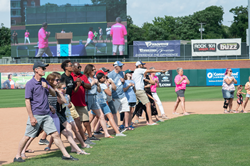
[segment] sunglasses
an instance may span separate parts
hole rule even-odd
[[[92,71],[96,71],[96,69],[92,69]]]
[[[66,87],[61,88],[64,90],[65,90],[68,88]]]
[[[38,67],[41,68],[42,70],[46,70],[46,67]]]
[[[81,69],[82,67],[83,66],[78,66],[78,69]]]
[[[66,67],[73,67],[73,65],[69,65]]]
[[[61,80],[59,79],[52,79],[52,81],[60,82],[59,81]]]
[[[228,72],[232,72],[232,70],[231,70]]]

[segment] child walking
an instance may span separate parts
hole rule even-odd
[[[243,104],[243,98],[242,94],[247,94],[241,91],[243,90],[242,85],[238,85],[237,88],[237,106],[234,112],[235,113],[239,113],[238,110],[238,109],[241,105],[243,112],[243,113],[247,113],[247,111],[245,111]]]

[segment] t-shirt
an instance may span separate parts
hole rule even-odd
[[[123,72],[116,73],[114,70],[112,71],[108,74],[108,77],[112,79],[116,86],[116,91],[113,91],[112,89],[112,97],[115,99],[120,99],[125,97],[125,95],[123,89],[123,84],[120,79],[120,78],[124,78]]]
[[[143,81],[144,77],[144,73],[145,73],[147,69],[137,68],[134,70],[133,76],[132,74],[132,79],[135,83],[135,89],[138,90],[144,90],[144,83]]]
[[[113,44],[116,45],[124,45],[125,43],[125,41],[124,36],[127,35],[127,31],[124,25],[120,24],[121,23],[118,23],[114,24],[111,28],[110,35],[112,36],[113,40]]]
[[[109,35],[110,35],[111,28],[106,28],[106,34]]]
[[[42,82],[46,82],[48,86],[49,87],[50,87],[48,82],[43,78],[41,78],[41,81],[38,81],[33,77],[31,80],[26,83],[25,92],[25,99],[30,99],[31,109],[33,113],[33,115],[48,115],[49,113],[50,112],[48,99],[49,91],[48,89],[43,87],[42,84]]]
[[[156,85],[151,85],[151,86],[150,89],[151,87],[151,92],[154,93],[156,93],[157,85],[157,83],[154,84]],[[149,76],[154,80],[158,80],[159,83],[159,78],[157,76],[151,77],[153,76]]]
[[[88,38],[92,40],[93,40],[94,35],[92,31],[89,31],[88,34]]]
[[[180,90],[186,90],[186,87],[187,81],[184,79],[178,86],[177,82],[179,82],[182,78],[182,77],[186,75],[180,76],[182,75],[176,75],[175,79],[174,80],[174,81],[176,85],[175,92],[179,91]]]
[[[99,29],[99,34],[102,35],[103,34],[102,29]]]
[[[107,100],[108,102],[112,101],[112,94],[111,96],[107,95]],[[112,92],[112,85],[110,83],[108,87],[111,92]]]
[[[29,34],[29,32],[25,32],[25,37],[29,37],[30,32]]]
[[[247,82],[245,85],[245,87],[250,87],[250,82]],[[247,94],[250,94],[250,90],[247,90]]]
[[[70,95],[71,96],[74,89],[75,89],[76,85],[74,82],[73,78],[70,74],[70,76],[67,76],[64,72],[61,77],[61,81],[60,79],[61,82],[65,82],[67,89],[66,90],[66,94]]]
[[[80,86],[77,92],[72,91],[71,102],[76,106],[87,106],[85,100],[85,88],[82,86]],[[75,75],[72,71],[71,76],[72,76],[74,81],[76,81],[77,78],[79,78],[86,83],[90,84],[89,83],[88,78],[86,77],[87,76],[80,73],[79,75]]]
[[[46,36],[47,32],[42,28],[41,28],[38,33],[38,39],[39,43],[38,47],[40,48],[44,48],[48,47],[48,37],[47,39],[43,39],[47,37]]]
[[[222,89],[227,90],[234,91],[235,89],[234,82],[233,81],[229,84],[226,83],[225,79],[227,79],[231,80],[232,78],[232,76],[228,76],[226,75],[223,79]]]
[[[125,93],[127,99],[129,103],[133,103],[137,102],[136,96],[133,89],[133,86],[131,86]],[[123,88],[126,88],[131,83],[135,84],[136,83],[132,80],[125,80],[125,82],[123,86]]]
[[[101,85],[100,83],[101,90],[100,94],[98,91],[97,94],[97,101],[99,104],[103,104],[106,103],[107,96],[105,92],[103,91],[108,88],[106,84],[102,83]]]
[[[145,86],[148,86],[146,85],[151,84],[147,81],[143,80],[144,84],[144,86],[145,92],[151,94],[151,88],[149,87],[145,88]],[[146,79],[149,80],[150,80],[149,75],[146,75]]]
[[[53,106],[55,109],[56,111],[57,109],[57,95],[53,97],[50,93],[48,96],[48,99],[49,105]],[[52,118],[56,118],[57,116],[57,115],[55,112],[54,115],[51,111],[50,114]]]
[[[94,32],[94,37],[97,37],[98,35],[98,33],[96,32]]]
[[[95,83],[92,87],[91,85],[91,89],[87,91],[87,94],[90,95],[96,95],[97,93],[97,86]],[[92,83],[92,79],[89,77],[88,76],[88,80],[90,84]],[[96,79],[95,76],[94,79]]]

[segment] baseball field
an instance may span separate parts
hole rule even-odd
[[[186,94],[186,109],[192,115],[186,116],[171,114],[176,96],[173,88],[159,88],[158,91],[159,96],[164,103],[163,104],[166,114],[170,119],[160,123],[156,126],[145,126],[145,119],[140,119],[140,123],[136,127],[134,131],[125,131],[127,137],[110,139],[106,139],[101,136],[101,140],[91,149],[84,149],[92,155],[78,155],[71,153],[72,156],[79,158],[79,161],[71,162],[61,160],[61,153],[54,144],[52,147],[52,152],[48,153],[43,150],[46,146],[38,145],[39,138],[36,138],[30,147],[36,153],[25,153],[29,157],[25,163],[9,164],[13,165],[83,165],[178,165],[249,165],[250,146],[248,142],[250,133],[248,132],[250,128],[249,123],[250,114],[223,114],[221,87],[187,87]],[[1,116],[0,127],[2,137],[0,137],[0,164],[6,164],[11,163],[16,153],[19,141],[24,134],[27,118],[27,114],[24,103],[24,90],[1,90],[0,103],[1,108],[0,111],[3,116]],[[62,137],[65,146],[70,146],[63,136]],[[233,108],[237,107],[235,99]],[[182,113],[181,107],[176,111]],[[109,130],[112,135],[113,130]],[[247,110],[250,110],[248,105]],[[69,147],[66,150],[70,151]]]

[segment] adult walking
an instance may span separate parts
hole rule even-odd
[[[153,79],[154,82],[155,80],[155,84],[150,87],[153,98],[156,100],[156,106],[157,110],[160,110],[162,117],[162,119],[168,119],[168,118],[165,114],[165,112],[163,106],[159,97],[158,96],[157,91],[157,87],[159,87],[159,78],[154,74],[156,73],[151,73],[150,77]],[[152,69],[156,69],[153,67],[149,68]]]
[[[176,85],[175,91],[177,95],[177,99],[175,104],[174,107],[173,114],[179,115],[177,114],[180,114],[176,112],[176,110],[180,102],[181,102],[181,107],[183,111],[183,115],[188,115],[190,114],[186,112],[185,105],[185,98],[184,94],[186,89],[186,85],[191,83],[190,82],[189,79],[184,75],[183,74],[183,69],[181,68],[177,68],[177,70],[178,76],[177,74],[174,80],[174,81]]]
[[[18,44],[18,37],[17,39],[18,34],[15,30],[12,35],[13,39],[13,43],[16,44],[14,43]]]
[[[224,106],[223,104],[224,112],[225,113],[230,113],[232,110],[233,112],[232,108],[234,96],[235,86],[234,84],[237,84],[237,80],[232,76],[232,70],[231,68],[227,68],[225,74],[224,79],[223,77],[222,92],[224,100]],[[227,109],[229,106],[229,111],[227,111]]]
[[[39,61],[34,63],[33,69],[35,74],[31,80],[27,82],[25,90],[25,102],[27,111],[29,116],[26,129],[25,135],[22,139],[19,144],[18,151],[15,158],[14,157],[14,162],[22,162],[26,161],[21,158],[21,152],[29,139],[37,136],[40,126],[47,134],[52,136],[55,142],[56,146],[58,146],[61,151],[63,155],[62,159],[69,160],[79,160],[72,157],[68,153],[63,145],[53,121],[53,120],[49,114],[50,110],[48,101],[48,97],[49,93],[54,96],[56,95],[54,90],[50,87],[48,82],[41,76],[45,76],[45,71],[48,64],[45,64]]]
[[[121,20],[122,21],[120,17],[117,17],[116,20],[116,24],[115,24],[111,27],[110,34],[110,35],[113,39],[113,55],[116,55],[117,49],[119,48],[120,55],[123,55],[125,50],[125,41],[124,36],[128,35],[127,34],[127,31],[124,25],[121,24]]]
[[[161,70],[149,69],[145,69],[145,64],[147,64],[140,61],[137,61],[136,64],[136,69],[134,71],[134,75],[133,73],[132,78],[135,83],[136,94],[137,100],[141,101],[142,104],[146,106],[146,110],[148,115],[149,120],[148,121],[148,125],[153,125],[157,124],[152,121],[151,112],[151,104],[146,93],[144,89],[144,82],[145,74],[150,73],[155,73],[160,72],[164,73],[167,71],[165,70]]]
[[[39,42],[38,47],[39,49],[37,54],[36,57],[42,57],[42,56],[45,52],[49,57],[53,57],[53,56],[50,49],[48,45],[48,39],[50,35],[50,34],[51,33],[46,31],[48,24],[45,22],[44,22],[38,33],[38,40]]]
[[[86,75],[81,74],[81,71],[82,67],[78,62],[74,62],[73,65],[73,71],[71,74],[75,82],[77,78],[81,79],[82,83],[82,85],[77,92],[73,92],[71,98],[71,100],[74,105],[76,110],[79,115],[79,117],[78,118],[71,116],[74,118],[80,133],[83,135],[85,134],[84,131],[81,126],[81,122],[83,124],[88,133],[88,137],[85,143],[91,144],[95,144],[90,141],[93,141],[100,140],[93,135],[92,136],[91,128],[89,120],[89,117],[87,105],[85,99],[86,90],[90,90],[91,88],[91,86]]]
[[[246,113],[247,112],[245,108],[246,108],[248,101],[250,97],[250,77],[249,75],[249,80],[245,85],[245,90],[247,91],[246,98],[244,103],[244,107]]]

